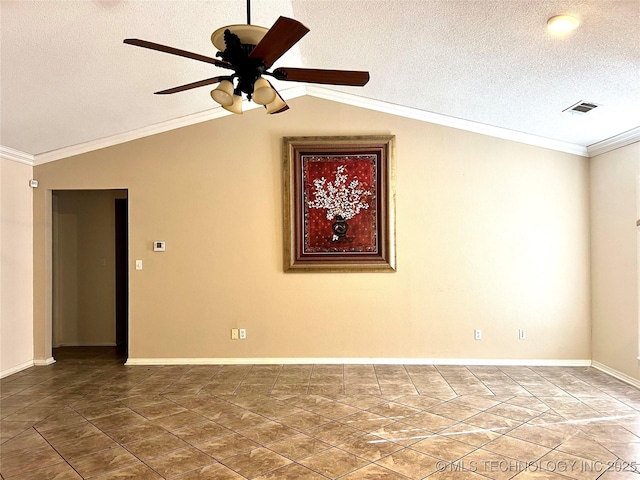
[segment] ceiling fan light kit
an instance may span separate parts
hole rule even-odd
[[[288,17],[280,17],[270,29],[249,24],[249,13],[247,25],[232,25],[216,29],[210,37],[214,46],[219,49],[216,55],[218,59],[147,41],[133,38],[124,39],[124,43],[184,57],[212,64],[223,69],[233,70],[232,74],[219,76],[156,92],[162,95],[171,94],[203,86],[219,83],[218,87],[211,91],[211,97],[226,110],[238,114],[242,114],[242,93],[248,100],[264,106],[268,114],[275,114],[288,110],[287,104],[264,76],[270,76],[278,80],[352,86],[364,86],[369,80],[369,73],[365,71],[334,70],[281,67],[269,72],[273,64],[310,30],[301,23]]]
[[[288,109],[288,107],[286,103],[277,93],[275,99],[269,104],[265,105],[267,113],[270,114],[279,113]]]
[[[262,78],[258,78],[254,84],[253,101],[258,104],[263,105],[269,104],[274,101],[276,97],[276,93],[267,80],[261,77]]]
[[[232,98],[232,103],[229,105],[221,105],[223,109],[224,109],[232,113],[238,114],[242,114],[243,113],[242,108],[242,97],[243,96],[234,94]]]
[[[211,91],[211,95],[212,99],[222,106],[230,106],[233,102],[234,88],[232,83],[228,80],[223,80],[216,89]]]

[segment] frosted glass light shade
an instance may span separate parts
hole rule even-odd
[[[271,102],[266,105],[266,109],[268,114],[276,113],[288,105],[286,103],[280,96],[276,95],[275,99]]]
[[[214,100],[219,104],[223,106],[231,106],[234,101],[234,88],[232,82],[227,80],[223,80],[216,89],[212,90],[211,95]]]
[[[567,15],[559,15],[552,17],[548,20],[547,25],[548,29],[553,32],[558,33],[565,33],[573,30],[577,28],[579,24],[579,20],[573,16]]]
[[[276,92],[271,86],[268,81],[263,78],[258,78],[254,84],[254,90],[252,98],[255,103],[262,105],[266,105],[272,102],[276,97]]]
[[[236,114],[241,114],[243,113],[242,108],[242,96],[233,94],[235,95],[232,96],[232,101],[231,105],[222,105],[222,107],[226,110]]]

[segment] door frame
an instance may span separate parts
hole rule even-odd
[[[45,255],[43,267],[45,275],[44,292],[44,327],[42,339],[44,343],[44,358],[37,358],[38,343],[36,332],[38,323],[34,322],[34,365],[50,365],[56,362],[53,356],[53,313],[54,303],[53,299],[54,287],[53,268],[54,246],[54,204],[57,208],[57,202],[54,198],[54,192],[61,191],[121,191],[126,192],[127,209],[126,214],[127,220],[126,253],[127,267],[126,271],[127,291],[127,300],[126,304],[127,316],[126,338],[127,348],[126,356],[128,360],[128,346],[130,335],[130,301],[130,274],[129,270],[130,256],[129,188],[57,188],[55,189],[46,189],[44,199],[45,206],[44,215],[44,251]],[[37,308],[38,302],[34,302],[34,320],[37,318]]]

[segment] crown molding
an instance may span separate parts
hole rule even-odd
[[[587,149],[591,158],[608,152],[631,144],[640,141],[640,126],[626,132],[588,146]]]
[[[314,97],[321,98],[372,110],[421,121],[454,128],[498,138],[517,142],[581,156],[588,157],[589,155],[585,146],[551,139],[494,126],[408,107],[366,98],[351,94],[314,86],[306,86],[307,94]]]
[[[35,155],[35,165],[40,165],[66,158],[113,146],[146,137],[206,121],[226,116],[232,114],[219,107],[213,109],[159,123],[122,133],[62,148]]]
[[[234,114],[220,107],[216,107],[211,109],[145,127],[99,139],[35,155],[35,166],[108,147],[169,131],[227,116]],[[305,87],[296,87],[279,92],[283,99],[288,100],[305,95]],[[243,112],[263,107],[252,102],[243,100]]]
[[[0,157],[20,163],[25,164],[30,166],[34,166],[35,160],[34,155],[29,154],[6,146],[0,145]]]
[[[288,100],[306,95],[358,107],[420,121],[449,127],[502,139],[585,157],[591,157],[640,141],[640,127],[587,147],[577,144],[550,139],[512,130],[394,104],[312,85],[305,85],[284,89],[280,93],[284,100]],[[9,148],[0,146],[0,153],[3,157],[30,165],[38,165],[112,146],[153,135],[230,115],[232,114],[219,107],[115,135],[43,153],[32,155]],[[245,101],[242,108],[246,111],[261,107],[251,102]]]

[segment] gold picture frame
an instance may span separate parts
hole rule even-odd
[[[284,235],[284,272],[396,272],[395,219],[395,135],[377,135],[373,136],[345,136],[283,137]]]

